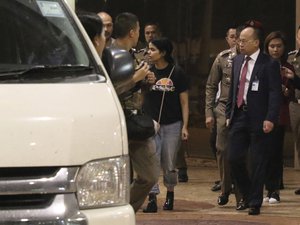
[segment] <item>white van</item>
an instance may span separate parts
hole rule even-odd
[[[97,54],[72,9],[62,0],[0,0],[0,145],[1,149],[0,166],[0,224],[26,224],[35,225],[39,224],[56,225],[135,225],[135,216],[133,210],[129,203],[129,164],[127,136],[123,112],[112,84]]]

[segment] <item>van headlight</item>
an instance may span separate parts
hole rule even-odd
[[[77,190],[77,196],[80,209],[81,208],[88,208],[107,207],[117,205],[121,205],[128,204],[129,200],[129,160],[128,156],[119,156],[121,157],[111,158],[89,162],[82,167],[79,172],[76,180]]]

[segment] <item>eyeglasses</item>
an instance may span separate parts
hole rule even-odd
[[[252,40],[240,39],[236,42],[239,44],[246,44],[250,42],[255,41],[251,39]]]

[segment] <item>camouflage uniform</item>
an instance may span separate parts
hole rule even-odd
[[[289,108],[290,114],[291,125],[293,132],[295,142],[295,146],[298,154],[298,158],[300,162],[300,90],[296,89],[295,92],[295,97],[294,101],[290,102]],[[293,65],[295,72],[298,77],[300,77],[300,50],[295,50],[288,53],[288,62]]]
[[[206,118],[211,117],[216,118],[217,134],[216,144],[217,152],[217,161],[220,174],[221,182],[221,190],[223,194],[229,194],[232,187],[232,183],[229,166],[227,158],[228,134],[228,129],[226,125],[225,111],[228,98],[231,81],[232,60],[236,55],[236,48],[225,50],[218,54],[212,66],[206,85],[206,106],[205,108]],[[219,96],[217,95],[219,90]]]
[[[132,180],[130,191],[130,203],[136,213],[144,202],[148,194],[154,185],[158,182],[160,171],[159,160],[156,154],[156,147],[154,137],[151,137],[147,139],[142,141],[132,140],[128,140],[129,152],[131,163],[132,168],[135,173],[131,175],[133,179]],[[126,92],[119,95],[119,98],[122,105],[124,111],[131,110],[136,111],[141,109],[143,100],[141,90],[142,85],[143,85],[141,80],[138,84],[132,83],[135,85],[129,85]],[[138,62],[133,54],[135,66],[139,67],[138,66]],[[113,47],[119,47],[115,42]]]

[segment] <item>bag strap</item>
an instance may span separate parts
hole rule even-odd
[[[157,121],[159,125],[160,123],[161,117],[163,105],[165,96],[165,89],[164,89],[161,101],[160,109],[159,114],[158,121]],[[169,80],[174,70],[175,66],[173,66],[172,70],[171,70],[169,75],[168,78]]]

